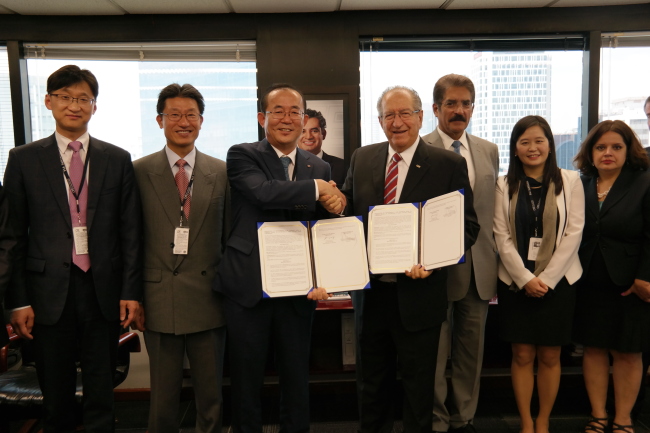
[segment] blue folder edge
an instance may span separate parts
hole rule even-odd
[[[359,215],[356,215],[358,216],[354,216],[358,219],[359,219],[359,221],[363,222],[363,216]]]
[[[464,253],[463,256],[459,259],[458,264],[464,263],[466,262],[465,255]]]
[[[257,229],[259,230],[264,223],[265,222],[257,222]]]
[[[305,228],[309,228],[308,225],[308,221],[300,221],[301,225],[302,223]],[[311,222],[313,223],[317,222],[315,221]]]

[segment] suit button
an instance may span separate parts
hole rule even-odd
[[[170,247],[173,249],[175,245],[174,245],[173,241],[171,244],[170,242]]]
[[[174,271],[173,274],[175,276],[176,276],[180,273],[178,271]]]
[[[201,274],[203,276],[204,276],[208,273],[206,271],[202,271]]]
[[[64,262],[63,265],[64,268],[69,268],[70,266],[70,264],[66,262]]]

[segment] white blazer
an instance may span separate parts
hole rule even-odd
[[[555,251],[545,270],[538,276],[549,288],[554,288],[564,276],[571,285],[581,277],[582,269],[578,255],[584,224],[585,204],[583,187],[578,172],[561,169],[563,184],[562,192],[556,196],[559,217]],[[517,287],[521,288],[536,276],[525,267],[514,243],[510,231],[510,200],[505,176],[501,176],[497,181],[495,203],[495,213],[493,230],[499,255],[498,272],[499,279],[509,285],[514,281]]]

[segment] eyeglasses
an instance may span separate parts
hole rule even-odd
[[[283,110],[275,110],[273,111],[265,111],[265,114],[270,114],[272,118],[277,120],[284,119],[288,114],[291,119],[296,120],[297,120],[301,119],[304,113],[302,111],[296,110],[292,110],[288,112],[288,113]]]
[[[444,101],[442,105],[445,109],[449,109],[451,110],[456,109],[459,105],[463,108],[461,109],[467,110],[474,107],[474,103],[470,101],[466,100],[461,101],[451,100],[446,100],[448,101]]]
[[[159,113],[159,115],[163,116],[167,116],[167,117],[170,121],[175,122],[180,121],[182,117],[185,117],[189,122],[193,122],[198,120],[201,116],[199,114],[193,113],[182,114],[178,113]]]
[[[68,95],[62,94],[48,94],[54,97],[61,103],[65,105],[69,105],[76,101],[78,105],[84,107],[88,107],[92,105],[95,101],[95,99],[81,97],[79,98],[74,98]]]
[[[386,121],[390,121],[388,122],[395,120],[395,116],[399,116],[401,120],[408,120],[414,115],[420,112],[422,110],[405,110],[395,113],[388,113],[383,115],[382,118]]]

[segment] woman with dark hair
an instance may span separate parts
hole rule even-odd
[[[592,409],[591,416],[585,427],[586,432],[605,433],[609,419],[605,409],[609,375],[609,353],[614,358],[612,371],[615,401],[615,413],[612,424],[612,433],[634,433],[630,415],[642,378],[642,352],[650,350],[650,255],[650,173],[646,171],[649,165],[647,156],[634,132],[624,122],[607,120],[600,123],[591,130],[582,144],[575,161],[582,174],[586,205],[584,234],[579,254],[585,273],[579,282],[573,340],[584,345],[583,374]]]
[[[552,132],[546,120],[538,116],[528,116],[519,120],[513,129],[510,141],[510,163],[507,175],[497,180],[494,225],[494,235],[499,254],[498,285],[500,337],[512,345],[512,383],[521,420],[521,433],[548,433],[549,419],[559,386],[561,370],[560,359],[561,346],[570,343],[575,301],[575,288],[571,285],[581,277],[582,269],[577,254],[580,243],[584,221],[584,195],[578,172],[558,169],[555,157],[555,147]],[[534,363],[536,356],[538,361],[537,386],[540,410],[534,423],[530,407],[534,386]]]

